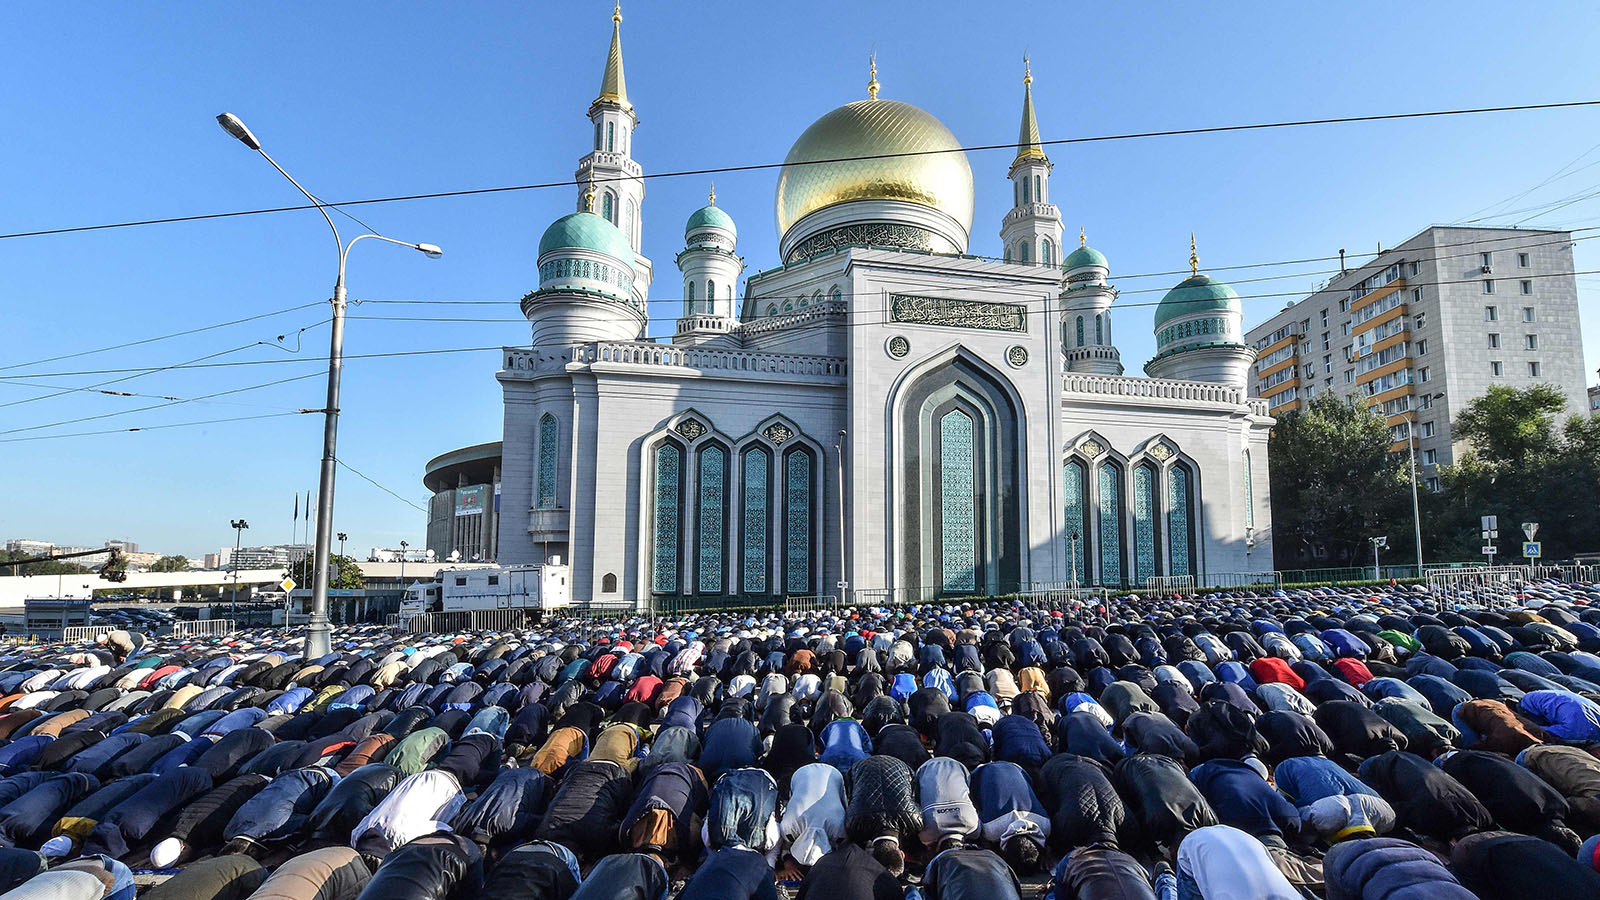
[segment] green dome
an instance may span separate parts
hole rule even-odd
[[[1103,254],[1089,246],[1083,245],[1076,249],[1066,257],[1063,268],[1069,270],[1076,268],[1088,266],[1096,266],[1109,269],[1108,261]]]
[[[1192,314],[1210,312],[1227,312],[1242,315],[1242,306],[1239,296],[1231,287],[1204,274],[1195,274],[1181,282],[1166,294],[1160,302],[1154,314],[1154,327],[1158,330],[1171,320]]]
[[[558,219],[546,229],[539,243],[539,257],[553,251],[567,249],[583,249],[606,255],[622,263],[624,268],[630,269],[634,266],[635,257],[628,240],[618,228],[600,215],[585,211],[569,214]]]
[[[689,217],[685,226],[685,236],[698,229],[709,227],[720,228],[736,235],[735,223],[728,214],[713,205],[708,205],[697,210]]]

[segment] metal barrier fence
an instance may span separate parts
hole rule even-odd
[[[499,631],[514,630],[530,626],[532,618],[541,610],[524,608],[509,608],[436,612],[416,614],[405,621],[405,627],[410,634],[463,631]]]
[[[174,622],[171,637],[178,638],[204,636],[219,636],[232,633],[237,630],[233,619],[205,619],[207,620],[181,621]]]
[[[62,642],[69,644],[92,642],[101,634],[107,633],[108,628],[101,626],[70,626],[62,629]]]
[[[1183,576],[1154,576],[1146,579],[1145,587],[1148,592],[1162,594],[1192,592],[1196,589],[1196,580],[1194,575],[1187,575]]]
[[[836,611],[839,607],[838,598],[834,595],[813,595],[809,596],[788,596],[784,598],[783,609],[786,614],[804,614]]]

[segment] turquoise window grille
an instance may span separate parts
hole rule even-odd
[[[1168,526],[1170,555],[1169,572],[1175,576],[1185,576],[1193,573],[1190,524],[1192,519],[1190,474],[1183,465],[1175,465],[1170,471],[1168,479]]]
[[[974,489],[975,485],[974,424],[972,417],[960,410],[952,410],[941,417],[939,424],[940,447],[939,452],[940,469],[941,553],[942,588],[946,592],[971,592],[977,588],[977,525]]]
[[[602,204],[603,217],[609,221],[615,222],[614,209],[614,200],[613,196],[609,191],[603,195]]]
[[[770,546],[769,495],[770,490],[769,473],[771,461],[769,451],[758,447],[745,451],[743,459],[742,495],[742,588],[744,594],[762,594],[768,592]]]
[[[615,128],[614,123],[607,122],[606,125],[606,150],[613,153],[615,149]]]
[[[559,425],[553,414],[547,413],[541,417],[539,424],[539,448],[536,507],[540,509],[555,508],[557,478]]]
[[[697,587],[701,594],[721,594],[724,590],[726,527],[726,483],[727,453],[722,448],[714,445],[703,448],[699,454],[697,521],[696,525],[698,560]]]
[[[1087,487],[1087,473],[1084,464],[1077,460],[1068,460],[1063,467],[1065,518],[1063,539],[1067,542],[1069,557],[1069,574],[1074,580],[1088,581],[1088,570],[1086,566],[1086,545],[1087,535],[1085,530]]]
[[[1100,578],[1099,583],[1105,585],[1119,585],[1123,583],[1122,512],[1121,472],[1114,463],[1104,463],[1098,469],[1098,534]]]
[[[1105,341],[1103,330],[1102,316],[1097,314],[1095,318],[1095,337],[1097,345],[1103,345]]]
[[[1243,497],[1245,516],[1245,524],[1247,528],[1254,528],[1253,488],[1250,452],[1245,449],[1242,454],[1243,476]]]
[[[1134,584],[1145,585],[1146,580],[1157,575],[1156,523],[1155,518],[1157,473],[1153,466],[1141,465],[1134,469],[1134,551]]]
[[[1083,316],[1079,315],[1076,320],[1076,346],[1080,347],[1084,346],[1085,334],[1085,320]]]
[[[812,454],[806,449],[796,449],[788,454],[786,460],[785,483],[785,591],[791,594],[807,594],[811,589],[812,548],[813,542],[811,525],[813,504]]]
[[[682,451],[674,443],[663,443],[654,450],[654,506],[652,590],[657,593],[677,593],[679,581],[679,556],[681,535]]]

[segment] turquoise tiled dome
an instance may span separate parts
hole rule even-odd
[[[1079,247],[1067,256],[1064,262],[1063,268],[1069,270],[1089,266],[1096,266],[1109,269],[1108,261],[1104,255],[1091,247],[1085,245]]]
[[[719,208],[712,205],[708,205],[693,212],[688,219],[685,226],[685,236],[699,229],[711,227],[725,230],[736,235],[737,233],[735,223],[729,215]]]
[[[602,216],[589,212],[577,212],[559,218],[546,229],[539,243],[539,256],[560,249],[585,249],[608,256],[622,263],[624,268],[632,269],[635,259],[629,240],[618,228]]]
[[[1238,294],[1228,285],[1203,274],[1195,274],[1181,282],[1166,294],[1157,306],[1154,315],[1154,327],[1158,330],[1169,321],[1187,315],[1210,312],[1227,312],[1242,316],[1242,305]]]

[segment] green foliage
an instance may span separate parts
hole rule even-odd
[[[365,584],[359,567],[353,558],[336,554],[330,554],[329,564],[330,570],[329,589],[361,589]],[[309,554],[289,567],[288,573],[298,585],[297,589],[311,589],[313,585],[313,558]]]
[[[1520,522],[1539,521],[1545,559],[1565,559],[1600,547],[1600,417],[1592,414],[1571,417],[1558,428],[1557,417],[1567,406],[1563,394],[1545,385],[1521,389],[1497,385],[1463,409],[1453,425],[1453,437],[1469,446],[1456,465],[1440,468],[1441,492],[1426,498],[1424,529],[1430,558],[1478,559],[1481,543],[1479,516],[1498,516],[1504,557],[1516,557],[1522,537]]]
[[[27,575],[87,574],[89,569],[70,560],[60,561],[46,560],[23,565],[12,566],[11,563],[32,558],[32,554],[4,550],[0,550],[0,576]]]
[[[1390,537],[1384,563],[1398,563],[1410,558],[1409,523],[1409,474],[1404,460],[1390,454],[1391,438],[1380,410],[1324,392],[1302,409],[1282,415],[1272,432],[1269,447],[1275,564],[1280,569],[1300,567],[1309,559],[1312,547],[1326,547],[1329,556],[1317,558],[1318,563],[1332,567],[1370,564],[1370,537],[1380,535]]]
[[[181,572],[187,570],[190,566],[190,560],[184,555],[168,555],[161,557],[149,566],[147,571],[155,573]]]

